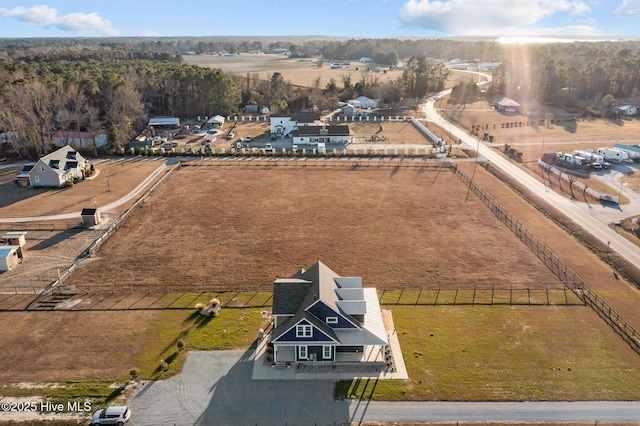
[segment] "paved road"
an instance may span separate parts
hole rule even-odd
[[[490,161],[491,167],[498,167],[546,201],[560,210],[567,216],[605,244],[609,244],[611,249],[640,269],[640,248],[623,237],[607,226],[612,216],[619,219],[636,213],[622,210],[620,207],[601,204],[590,204],[582,203],[572,200],[549,189],[541,182],[537,180],[487,144],[481,143],[471,135],[456,127],[439,115],[435,108],[435,100],[432,99],[422,105],[428,120],[432,121],[450,132],[454,136],[473,149],[478,149],[478,154]],[[439,93],[438,97],[446,95],[448,91]]]
[[[140,426],[164,424],[187,425],[290,425],[330,425],[354,422],[447,422],[470,421],[501,422],[553,422],[640,421],[640,402],[513,402],[491,403],[445,402],[372,402],[367,400],[335,401],[333,397],[333,380],[251,380],[252,351],[189,352],[181,374],[166,381],[151,382],[141,385],[129,401],[132,412],[132,424]]]

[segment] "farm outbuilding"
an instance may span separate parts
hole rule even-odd
[[[0,246],[4,245],[24,247],[26,243],[26,239],[25,237],[27,233],[26,231],[12,231],[4,234],[0,239]]]
[[[84,208],[81,213],[82,224],[85,226],[93,226],[99,224],[101,221],[101,215],[99,210],[95,208]]]
[[[223,126],[225,122],[225,118],[219,115],[218,115],[211,117],[207,122],[210,126],[214,128],[218,128]]]
[[[19,264],[22,260],[22,249],[18,246],[0,246],[0,272],[4,272],[8,271],[12,269]]]
[[[175,117],[151,117],[148,123],[148,127],[163,129],[172,129],[176,128],[180,126],[180,122],[179,118]]]
[[[497,110],[507,113],[519,113],[521,110],[521,105],[517,102],[512,99],[505,97],[495,101],[494,106]]]

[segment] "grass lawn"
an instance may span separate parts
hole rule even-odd
[[[486,306],[464,307],[442,306],[392,307],[394,320],[410,379],[406,380],[359,381],[341,382],[337,389],[337,396],[389,400],[526,401],[557,400],[637,400],[640,396],[640,358],[587,307],[523,306]]]
[[[178,339],[183,339],[187,350],[215,350],[244,349],[250,347],[256,338],[258,329],[267,327],[261,315],[262,309],[255,308],[245,309],[224,309],[215,317],[202,316],[195,309],[187,311],[165,311],[161,319],[153,323],[147,333],[147,340],[135,357],[136,363],[135,367],[139,369],[141,379],[158,379],[173,375],[180,371],[186,355],[186,350],[178,350],[177,345]],[[161,359],[167,362],[169,368],[167,372],[162,372],[159,367]],[[206,303],[207,299],[203,299],[198,302]]]

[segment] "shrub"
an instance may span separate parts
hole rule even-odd
[[[205,308],[205,305],[202,303],[197,303],[195,306],[195,307],[197,310],[201,310]]]
[[[161,360],[159,366],[160,370],[164,371],[162,372],[167,372],[169,368],[169,366],[167,362],[163,360]]]
[[[139,374],[139,370],[136,368],[132,368],[129,372],[131,379],[135,379]]]
[[[181,337],[177,342],[177,347],[179,351],[182,351],[185,347],[185,343],[183,339]]]

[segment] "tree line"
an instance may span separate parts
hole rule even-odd
[[[110,149],[115,149],[124,145],[145,126],[149,116],[164,116],[192,117],[217,114],[228,115],[236,111],[240,102],[240,92],[231,78],[220,70],[181,64],[181,57],[113,47],[83,47],[62,50],[49,47],[35,49],[30,56],[23,51],[16,52],[13,58],[7,50],[0,62],[0,132],[10,136],[7,141],[18,156],[31,157],[48,153],[53,134],[59,130],[82,131],[107,130]]]
[[[604,100],[611,105],[611,99],[625,100],[632,102],[640,101],[640,43],[631,41],[621,42],[583,42],[522,46],[508,46],[504,48],[504,56],[501,67],[496,70],[489,95],[500,94],[522,100],[530,99],[542,103],[570,109],[584,109],[588,107],[603,107]]]

